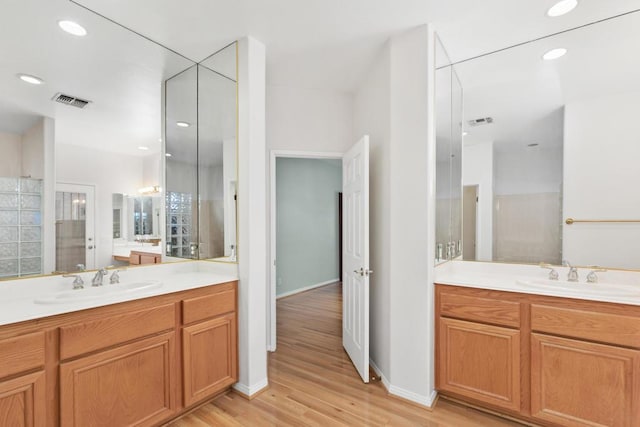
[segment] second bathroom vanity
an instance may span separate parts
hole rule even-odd
[[[477,263],[451,262],[448,271],[440,274],[436,286],[436,388],[443,395],[537,424],[552,426],[640,426],[640,287],[634,284],[602,283],[571,283],[541,279],[546,273],[532,266],[523,266],[517,274],[518,266]],[[471,272],[459,267],[470,264]]]

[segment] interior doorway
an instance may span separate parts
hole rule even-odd
[[[313,176],[308,176],[303,170],[304,164],[295,165],[295,161],[327,162],[342,163],[342,153],[303,152],[291,151],[272,151],[270,162],[270,280],[268,316],[269,320],[268,351],[275,351],[277,339],[276,322],[276,301],[278,297],[295,294],[296,290],[291,283],[283,283],[282,275],[278,276],[278,269],[294,269],[303,267],[295,265],[295,260],[291,260],[286,266],[278,261],[278,245],[282,249],[287,247],[287,237],[283,240],[282,232],[278,240],[278,223],[292,225],[287,233],[291,241],[289,246],[301,244],[301,236],[295,234],[295,227],[305,229],[308,218],[304,218],[299,223],[297,216],[312,208],[314,197],[308,191],[303,194],[298,194],[304,186],[303,180],[310,180]],[[312,289],[318,286],[322,286],[323,282],[332,283],[340,280],[340,274],[336,271],[335,277],[319,279],[317,275],[315,280],[307,280],[302,288]],[[331,213],[325,210],[323,215],[333,215],[337,228],[339,220],[337,214],[339,199],[336,191],[334,202],[337,208]],[[332,253],[325,253],[324,257],[331,257],[339,264],[339,250],[337,240]],[[285,203],[289,203],[289,207],[278,215],[278,201],[286,196]],[[278,177],[290,183],[278,193]],[[321,219],[323,225],[315,224],[318,232],[322,226],[326,227],[332,218]],[[307,203],[301,204],[296,202],[301,198],[305,198]],[[339,187],[341,192],[342,178],[340,173]],[[293,257],[306,252],[301,249]],[[281,161],[292,160],[288,166]],[[288,177],[283,175],[286,170]],[[313,238],[313,233],[308,237]],[[287,256],[281,252],[280,255]],[[278,170],[281,172],[279,177]]]
[[[478,197],[478,185],[470,185],[463,188],[463,260],[474,261],[477,259],[476,249],[477,237],[477,219]]]

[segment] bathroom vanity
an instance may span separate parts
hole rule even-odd
[[[574,292],[564,291],[560,281],[555,288],[529,290],[523,280],[515,280],[512,274],[491,276],[476,272],[472,275],[441,274],[441,284],[436,284],[436,388],[443,395],[539,425],[552,426],[640,426],[640,286],[631,284],[618,287],[604,283],[597,284],[602,296],[588,295],[593,288],[584,283],[574,283]],[[588,296],[584,298],[574,297],[581,292],[581,287]],[[530,277],[536,274],[535,269],[525,273]],[[512,290],[504,290],[510,279]],[[607,286],[613,286],[609,299]],[[544,277],[544,271],[538,270],[538,276]],[[456,277],[462,282],[455,286]],[[563,291],[570,297],[559,296]],[[503,269],[517,269],[510,265]]]
[[[193,407],[223,392],[236,382],[238,377],[237,348],[237,279],[201,272],[166,274],[161,287],[151,286],[128,297],[111,293],[105,284],[105,298],[97,303],[90,293],[76,301],[58,303],[52,296],[35,300],[36,311],[65,311],[60,306],[96,306],[43,317],[37,313],[33,319],[5,324],[0,329],[0,426],[103,426],[130,425],[143,426],[158,425],[178,416]],[[32,297],[14,301],[15,305],[26,304]],[[86,288],[59,294],[95,291]]]

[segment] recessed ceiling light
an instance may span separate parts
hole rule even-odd
[[[62,20],[57,23],[61,29],[70,34],[81,37],[86,35],[87,33],[86,29],[79,24],[73,21],[67,20]]]
[[[180,121],[176,122],[176,124],[179,128],[180,127],[186,128],[190,126],[190,124],[186,122]]]
[[[563,0],[558,2],[547,11],[547,15],[550,17],[556,17],[561,16],[573,10],[578,4],[578,0]]]
[[[468,134],[468,132],[464,131],[462,132],[462,136],[467,136]]]
[[[149,147],[145,146],[139,146],[138,149],[144,151],[150,150],[149,149]]]
[[[559,58],[563,56],[567,53],[567,49],[563,48],[556,48],[547,52],[543,55],[543,59],[546,60],[553,60]]]
[[[36,85],[40,85],[44,83],[44,81],[38,77],[32,75],[24,74],[18,74],[18,78],[25,82]]]
[[[170,153],[166,153],[165,156],[168,157],[172,157],[172,154]]]

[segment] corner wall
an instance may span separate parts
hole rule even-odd
[[[389,393],[426,406],[431,406],[435,398],[434,386],[433,311],[433,273],[435,250],[435,124],[434,120],[435,36],[428,26],[422,26],[391,38],[371,67],[356,94],[354,108],[354,134],[369,134],[371,146],[370,163],[370,228],[371,266],[375,273],[371,276],[370,325],[370,345],[372,366],[378,371]]]
[[[244,395],[251,396],[268,386],[267,371],[266,311],[267,303],[267,249],[266,182],[265,99],[265,45],[249,36],[238,41],[238,102],[239,116],[238,149],[238,182],[239,186],[238,197],[238,269],[239,275],[238,318],[239,379],[234,388]]]

